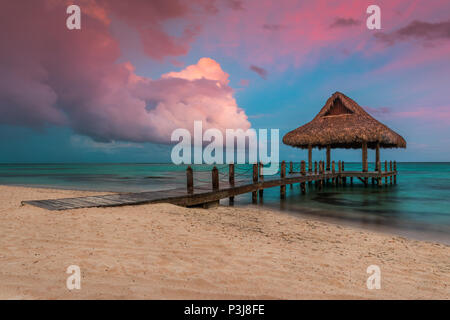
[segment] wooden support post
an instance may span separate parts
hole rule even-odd
[[[394,175],[394,184],[397,184],[397,164],[395,160],[393,165]]]
[[[327,145],[326,156],[326,171],[330,171],[330,167],[331,153],[331,149],[330,145]]]
[[[192,166],[188,166],[186,170],[187,182],[187,193],[189,194],[193,194],[194,190],[193,179],[193,171],[191,167]]]
[[[332,174],[335,174],[335,163],[334,159],[331,163],[331,170]],[[331,180],[333,185],[337,183],[337,181],[335,180],[338,180],[334,178],[336,177],[332,177]]]
[[[364,142],[362,144],[362,170],[363,172],[367,172],[368,171],[367,154],[367,144],[368,143]]]
[[[319,164],[319,173],[321,176],[319,180],[319,190],[321,190],[323,186],[323,172],[324,174],[323,170],[324,168],[323,161],[320,161]]]
[[[308,171],[311,172],[312,172],[312,147],[310,144],[308,147]]]
[[[289,174],[293,174],[293,163],[294,162],[290,161],[289,166]],[[290,188],[292,189],[293,188],[293,184],[290,184]]]
[[[234,187],[235,183],[235,177],[234,164],[229,164],[229,183],[231,187]],[[229,205],[234,205],[234,196],[230,196],[232,197],[229,197]]]
[[[255,185],[258,181],[258,164],[253,164],[253,182]],[[252,203],[255,204],[257,203],[257,191],[253,191],[252,194]]]
[[[380,160],[380,144],[381,143],[377,142],[376,147],[376,152],[375,167],[375,171],[378,171],[378,163]]]
[[[367,153],[367,142],[363,142],[362,145],[362,170],[363,172],[367,172],[368,170]],[[364,183],[366,187],[368,183],[368,178],[364,178]]]
[[[326,180],[325,182],[326,168],[326,162],[324,161],[322,161],[322,167],[323,179],[322,183],[325,184]]]
[[[382,162],[378,161],[377,166],[378,170],[378,174],[380,175],[377,179],[377,183],[380,188],[382,184],[382,177],[381,179],[382,170],[381,163]]]
[[[317,175],[318,171],[318,166],[317,161],[314,161],[314,174]],[[316,188],[317,186],[317,180],[314,180],[314,184]]]
[[[344,187],[346,184],[347,178],[345,177],[344,176],[341,180],[341,182],[343,182]],[[346,171],[345,170],[344,165],[344,161],[342,161],[342,172]]]
[[[342,177],[341,179],[342,169],[342,163],[339,159],[338,164],[338,169],[339,177],[337,179],[337,183],[340,184],[342,183]]]
[[[306,175],[306,164],[304,160],[301,161],[301,166],[300,171],[301,175]],[[302,194],[305,194],[306,192],[306,184],[305,182],[301,182],[300,185]]]
[[[283,179],[285,178],[286,174],[286,166],[285,161],[282,161],[281,165],[280,178]],[[280,187],[280,198],[283,199],[285,198],[286,190],[286,185],[284,184],[283,183]]]
[[[385,161],[385,171],[387,174],[388,170],[388,163],[386,159]],[[387,186],[388,182],[388,177],[386,174],[385,181],[385,186]]]
[[[390,170],[389,168],[390,172],[392,172],[393,168],[392,161],[391,160],[389,164]],[[390,185],[394,184],[393,183],[393,176],[391,173],[390,177]]]
[[[216,166],[214,166],[211,173],[212,175],[212,190],[214,191],[218,191],[219,189],[219,174],[218,170]],[[203,203],[202,206],[204,209],[208,209],[214,207],[216,207],[220,204],[220,200],[214,200],[214,201]]]
[[[219,189],[219,177],[218,170],[216,166],[214,166],[212,170],[212,187],[213,191],[218,191]]]
[[[263,165],[261,161],[259,164],[259,181],[264,181],[263,169]],[[259,192],[260,201],[262,201],[264,190],[265,189],[260,189]]]
[[[312,153],[312,147],[310,144],[308,147],[308,173],[311,174],[312,174],[313,170]],[[311,187],[312,183],[312,181],[308,181],[308,186]]]

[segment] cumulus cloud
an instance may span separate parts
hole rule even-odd
[[[228,76],[216,61],[206,58],[178,72],[170,72],[156,80],[137,75],[131,63],[117,63],[121,55],[118,41],[110,32],[111,17],[117,17],[136,30],[140,36],[147,55],[156,59],[182,54],[189,43],[191,26],[187,25],[182,34],[175,38],[164,31],[161,25],[165,20],[194,15],[189,7],[177,1],[133,1],[129,5],[117,0],[84,0],[79,2],[83,9],[82,30],[69,31],[65,26],[65,4],[60,1],[46,0],[42,2],[6,2],[1,9],[9,14],[2,17],[0,63],[0,123],[38,128],[53,125],[70,127],[75,133],[88,136],[99,142],[119,141],[140,142],[169,142],[171,132],[176,128],[192,128],[194,120],[203,120],[205,127],[248,129],[250,125],[244,111],[237,107],[232,88],[228,86]]]
[[[185,69],[179,72],[170,72],[163,75],[162,74],[162,78],[176,78],[190,80],[206,79],[211,80],[215,80],[221,85],[226,85],[230,82],[228,79],[229,75],[223,71],[219,63],[210,58],[201,58],[197,64],[186,67]]]
[[[238,107],[233,95],[233,89],[228,86],[228,75],[222,70],[217,62],[208,58],[203,58],[195,65],[189,66],[179,72],[173,72],[163,75],[161,79],[155,80],[142,79],[132,87],[136,96],[145,101],[151,101],[153,104],[151,108],[147,109],[148,119],[155,131],[154,135],[162,141],[169,137],[174,128],[184,128],[191,129],[195,120],[202,120],[204,130],[211,128],[216,128],[224,132],[226,128],[235,129],[241,128],[245,130],[251,127],[244,111]]]
[[[409,40],[420,40],[424,41],[441,40],[450,40],[450,20],[441,22],[433,23],[426,22],[415,20],[406,26],[395,31],[391,33],[379,33],[375,34],[375,37],[388,45],[392,45],[397,42]]]

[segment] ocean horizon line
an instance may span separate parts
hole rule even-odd
[[[141,165],[139,164],[146,165],[152,164],[171,165],[177,165],[170,162],[0,162],[0,165],[59,165],[82,164],[93,164],[97,165],[106,164],[116,164],[114,165],[123,164],[134,164]],[[423,164],[428,163],[439,164],[443,164],[450,163],[450,159],[449,161],[395,161],[398,163],[419,163]],[[178,166],[187,165],[225,165],[229,163],[217,164],[209,164],[203,163],[201,164],[181,164]],[[360,161],[353,161],[341,160],[350,164],[360,164]],[[368,163],[374,163],[374,161],[368,161]],[[249,162],[243,164],[254,164]],[[290,162],[290,160],[285,160],[286,162]],[[291,162],[300,162],[301,160],[296,161]],[[313,161],[318,161],[317,159]]]

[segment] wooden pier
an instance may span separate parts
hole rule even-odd
[[[397,170],[396,162],[385,162],[384,171],[379,161],[376,166],[377,171],[344,171],[344,162],[338,161],[337,171],[333,160],[330,170],[326,170],[324,161],[315,162],[313,168],[311,160],[307,171],[305,161],[298,164],[299,170],[295,172],[293,163],[289,162],[289,171],[286,173],[286,164],[284,160],[280,165],[280,175],[263,176],[263,165],[253,164],[251,178],[236,180],[234,164],[229,165],[227,177],[229,181],[220,181],[219,176],[219,171],[215,166],[211,171],[211,184],[194,184],[194,170],[189,166],[186,171],[186,188],[133,193],[123,193],[84,197],[47,200],[23,201],[23,203],[51,210],[64,210],[94,207],[107,207],[156,203],[169,203],[186,207],[201,206],[207,208],[218,204],[221,199],[229,198],[229,203],[233,204],[235,196],[247,193],[252,193],[252,202],[257,203],[258,193],[260,198],[263,198],[263,190],[269,188],[280,187],[280,199],[286,198],[286,185],[300,184],[301,194],[306,194],[306,184],[311,189],[314,182],[314,187],[321,190],[325,184],[340,185],[346,186],[348,177],[351,185],[355,177],[367,187],[370,177],[373,184],[377,184],[379,187],[383,186],[383,177],[385,186],[396,184]]]

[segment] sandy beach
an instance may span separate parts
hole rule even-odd
[[[245,208],[220,207],[208,210],[183,208],[165,204],[104,208],[81,209],[55,212],[20,204],[22,200],[31,200],[91,195],[97,193],[76,191],[0,186],[0,299],[450,299],[450,247],[443,244],[410,240],[400,237],[299,218],[281,213],[249,207]],[[66,287],[66,268],[71,265],[79,265],[82,274],[81,289],[69,291]],[[365,272],[369,265],[378,265],[381,270],[381,290],[369,290],[365,284],[369,275]]]

